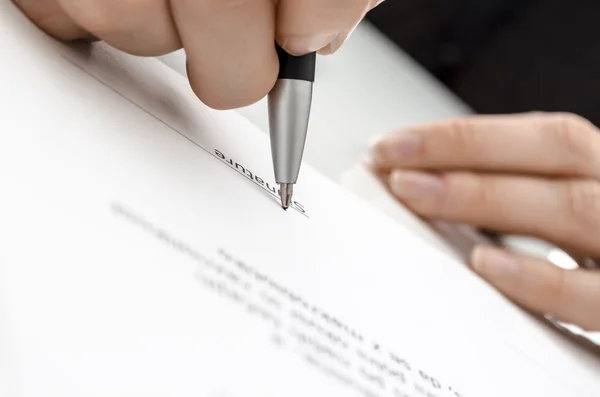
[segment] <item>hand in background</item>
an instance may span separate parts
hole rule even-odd
[[[476,116],[415,127],[393,133],[380,140],[372,150],[377,170],[385,175],[390,189],[407,207],[425,218],[461,223],[505,233],[537,237],[555,244],[576,257],[600,258],[600,133],[591,123],[575,115],[531,113],[505,116]],[[588,330],[600,330],[600,271],[580,269],[565,270],[543,260],[492,247],[482,246],[473,251],[470,264],[476,272],[508,297],[534,311],[554,315],[561,321],[576,324]]]
[[[184,47],[188,61],[188,72],[191,85],[197,95],[206,105],[218,109],[239,108],[256,102],[268,94],[278,75],[278,62],[274,44],[275,40],[290,53],[297,55],[318,51],[322,54],[330,54],[338,49],[369,10],[379,4],[382,0],[13,0],[35,24],[56,38],[63,40],[98,38],[117,48],[134,55],[147,56],[163,55]]]

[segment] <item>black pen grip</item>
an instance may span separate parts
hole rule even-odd
[[[315,52],[300,56],[295,56],[288,53],[277,44],[275,44],[279,60],[280,67],[278,79],[306,80],[305,81],[314,82],[316,65],[316,52]]]

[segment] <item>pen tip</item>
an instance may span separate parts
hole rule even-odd
[[[293,184],[289,183],[280,183],[280,192],[279,190],[281,200],[281,204],[283,209],[286,210],[290,207],[291,203],[292,196],[293,190]]]

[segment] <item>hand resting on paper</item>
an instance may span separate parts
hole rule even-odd
[[[413,127],[387,135],[373,146],[373,157],[376,168],[384,177],[390,189],[407,207],[424,218],[469,224],[475,227],[506,233],[536,237],[555,244],[576,257],[600,258],[600,131],[586,120],[572,114],[530,113],[504,116],[476,116]],[[534,311],[553,315],[561,321],[572,323],[591,331],[600,331],[600,270],[564,270],[543,260],[492,247],[482,246],[473,251],[470,263],[473,270],[511,299]]]
[[[384,0],[145,0],[13,0],[35,24],[58,39],[67,40],[98,38],[123,51],[139,56],[158,56],[184,48],[187,56],[190,83],[197,96],[207,105],[216,109],[239,108],[256,102],[265,96],[273,86],[278,74],[278,61],[274,44],[275,40],[290,53],[297,55],[317,51],[321,54],[331,54],[338,49],[369,10]]]

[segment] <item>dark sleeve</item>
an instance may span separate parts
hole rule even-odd
[[[600,36],[597,28],[600,15],[600,1],[588,0],[521,0],[517,2],[510,0],[388,0],[368,16],[369,20],[479,113],[511,113],[535,110],[548,111],[567,111],[579,114],[600,126]]]
[[[367,19],[411,56],[432,73],[445,82],[450,83],[461,68],[481,50],[497,32],[518,11],[532,0],[387,0],[368,14]]]

